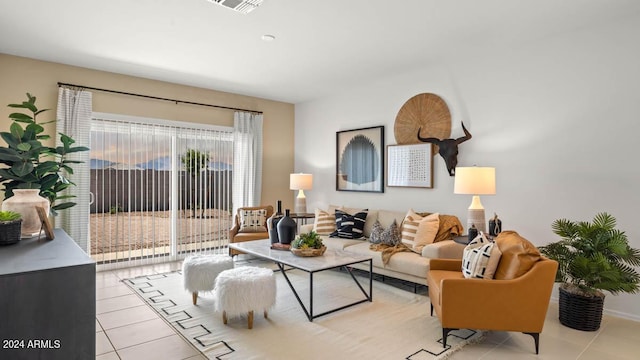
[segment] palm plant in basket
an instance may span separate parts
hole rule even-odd
[[[616,229],[616,219],[610,214],[604,212],[596,215],[592,222],[584,221],[577,222],[561,218],[553,222],[551,230],[562,239],[539,248],[544,255],[558,262],[559,266],[556,276],[556,282],[560,282],[560,320],[563,325],[579,330],[596,331],[600,325],[605,295],[602,291],[607,291],[614,295],[621,293],[635,293],[639,291],[640,275],[634,268],[640,265],[640,250],[631,248],[626,235],[623,231]]]

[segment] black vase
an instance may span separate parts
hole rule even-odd
[[[297,229],[297,223],[290,216],[290,209],[285,209],[285,215],[278,221],[277,226],[277,231],[280,244],[290,244],[294,239],[296,235]]]
[[[474,224],[472,224],[471,228],[468,229],[468,241],[470,242],[475,239],[478,235],[478,231]]]
[[[489,221],[489,234],[492,236],[497,236],[502,230],[502,224],[501,220],[497,218],[497,216],[490,220]]]
[[[277,212],[272,215],[267,221],[268,228],[269,232],[269,236],[271,244],[279,243],[279,239],[277,225],[283,217],[282,210],[282,204],[281,200],[277,200]]]

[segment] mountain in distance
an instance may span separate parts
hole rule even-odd
[[[124,170],[129,169],[148,170],[167,171],[171,170],[171,156],[164,156],[133,165],[128,166],[107,160],[97,159],[91,159],[90,162],[91,169],[107,169],[107,168]],[[232,164],[216,161],[209,162],[209,170],[216,171],[223,171],[232,170]]]
[[[91,158],[90,161],[90,169],[102,169],[107,168],[115,163],[107,160]]]
[[[165,156],[163,157],[157,158],[150,160],[146,162],[140,163],[137,164],[138,167],[143,169],[164,170],[171,170],[171,157],[169,156]]]

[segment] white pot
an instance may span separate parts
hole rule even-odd
[[[49,200],[39,195],[39,189],[14,189],[13,191],[14,195],[6,200],[2,203],[2,210],[7,211],[12,211],[22,214],[22,222],[21,233],[23,237],[30,237],[40,232],[42,223],[36,210],[36,206],[43,207],[47,215],[49,214],[50,206]]]

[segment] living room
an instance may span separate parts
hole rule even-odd
[[[228,80],[211,81],[211,88],[163,80],[166,70],[139,63],[129,64],[128,73],[116,71],[115,60],[95,49],[99,66],[73,64],[61,54],[51,57],[59,61],[37,57],[35,52],[21,52],[0,40],[0,97],[5,105],[23,100],[26,91],[38,97],[41,108],[56,109],[57,83],[62,82],[259,111],[264,113],[262,203],[274,205],[280,199],[286,208],[293,208],[294,194],[289,188],[289,174],[297,172],[313,173],[313,188],[306,192],[308,209],[325,208],[331,204],[375,209],[433,211],[456,215],[465,223],[471,196],[454,194],[454,178],[448,175],[444,161],[437,155],[433,157],[433,189],[385,187],[383,193],[336,191],[336,132],[374,126],[385,126],[384,145],[395,145],[394,120],[405,101],[420,93],[434,93],[444,98],[451,112],[451,137],[462,136],[462,121],[474,137],[459,146],[458,165],[496,167],[496,195],[481,197],[488,215],[499,214],[505,229],[515,230],[539,247],[557,239],[550,227],[555,218],[588,220],[601,211],[612,213],[634,248],[640,247],[640,230],[636,227],[634,205],[640,201],[640,192],[634,190],[640,176],[633,144],[640,127],[636,118],[640,110],[640,72],[636,63],[640,56],[637,43],[640,33],[640,8],[632,1],[588,1],[584,11],[579,0],[559,6],[550,1],[526,7],[538,10],[531,18],[550,21],[556,31],[547,31],[544,22],[539,23],[539,35],[492,29],[493,41],[477,42],[466,29],[458,34],[457,42],[425,61],[406,61],[402,67],[382,67],[373,75],[353,82],[350,87],[334,87],[320,95],[297,101],[229,90]],[[93,95],[93,111],[228,126],[233,125],[233,112],[124,96],[96,91]],[[640,309],[639,294],[622,294],[605,298],[605,315],[631,321],[637,334]],[[611,352],[622,343],[629,346],[611,357],[630,358],[639,350],[632,340],[624,337],[597,351]],[[0,128],[7,131],[11,109],[0,106]],[[497,13],[511,6],[504,1],[493,1],[487,6]],[[559,16],[575,17],[573,26],[561,27]],[[562,354],[546,352],[543,339],[541,357],[562,358]],[[506,345],[497,356],[508,357],[513,351]],[[518,355],[531,355],[528,348],[516,350]],[[98,283],[103,278],[111,279],[111,274],[97,274]],[[472,358],[489,357],[474,350]],[[466,347],[453,358],[465,358]],[[580,354],[580,359],[588,359],[590,350]],[[625,333],[626,325],[611,332]],[[399,41],[397,47],[416,46]],[[302,92],[302,88],[291,88],[288,93]],[[7,20],[1,31],[8,35]],[[459,16],[473,18],[473,11]],[[183,69],[186,78],[192,69]],[[551,303],[558,302],[555,291]]]

